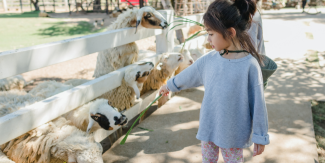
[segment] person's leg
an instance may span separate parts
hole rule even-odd
[[[241,148],[221,148],[221,152],[224,159],[225,163],[240,163],[244,162],[243,151],[243,149]]]
[[[219,155],[219,147],[214,144],[215,143],[208,141],[210,142],[201,141],[202,155],[202,163],[217,163]]]
[[[306,5],[306,3],[308,1],[302,1],[302,5],[303,11],[304,13],[304,9]]]

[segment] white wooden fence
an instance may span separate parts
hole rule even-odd
[[[167,32],[170,28],[166,30],[156,29],[141,29],[135,34],[135,28],[127,28],[84,36],[30,47],[8,51],[0,53],[0,79],[6,78],[15,75],[41,68],[83,56],[106,49],[122,45],[152,36],[156,36],[156,44],[157,54],[165,52],[171,52],[174,45],[174,34],[170,31],[166,37]],[[122,68],[76,87],[48,98],[44,100],[25,107],[13,113],[0,118],[0,145],[5,143],[33,129],[58,117],[90,101],[108,91],[120,86],[126,68]],[[156,97],[158,91],[153,91],[142,96],[138,103],[124,113],[130,120],[146,108],[151,101]],[[95,136],[96,141],[101,141],[116,130],[110,131],[100,130]],[[164,15],[168,22],[172,22],[174,18],[172,10],[163,10],[159,11]],[[156,63],[160,55],[154,55],[145,59]],[[200,14],[195,16],[189,16],[188,18],[199,21],[203,15]],[[189,26],[185,24],[174,30]]]

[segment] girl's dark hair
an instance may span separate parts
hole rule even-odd
[[[210,4],[206,13],[204,14],[203,19],[205,27],[217,32],[221,33],[225,39],[231,39],[231,33],[227,30],[232,27],[236,30],[236,37],[237,37],[241,47],[242,48],[252,54],[257,60],[262,67],[263,65],[262,56],[258,54],[251,41],[250,37],[247,32],[250,27],[254,13],[256,12],[256,3],[252,0],[233,0],[235,1],[227,0],[216,0]]]

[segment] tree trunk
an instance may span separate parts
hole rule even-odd
[[[93,11],[101,11],[101,0],[95,0],[93,6]]]
[[[31,3],[34,5],[35,11],[40,11],[38,4],[39,0],[36,0],[34,3],[34,0],[31,0]]]

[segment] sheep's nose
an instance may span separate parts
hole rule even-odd
[[[195,62],[192,60],[188,61],[190,62],[190,66],[191,65]]]

